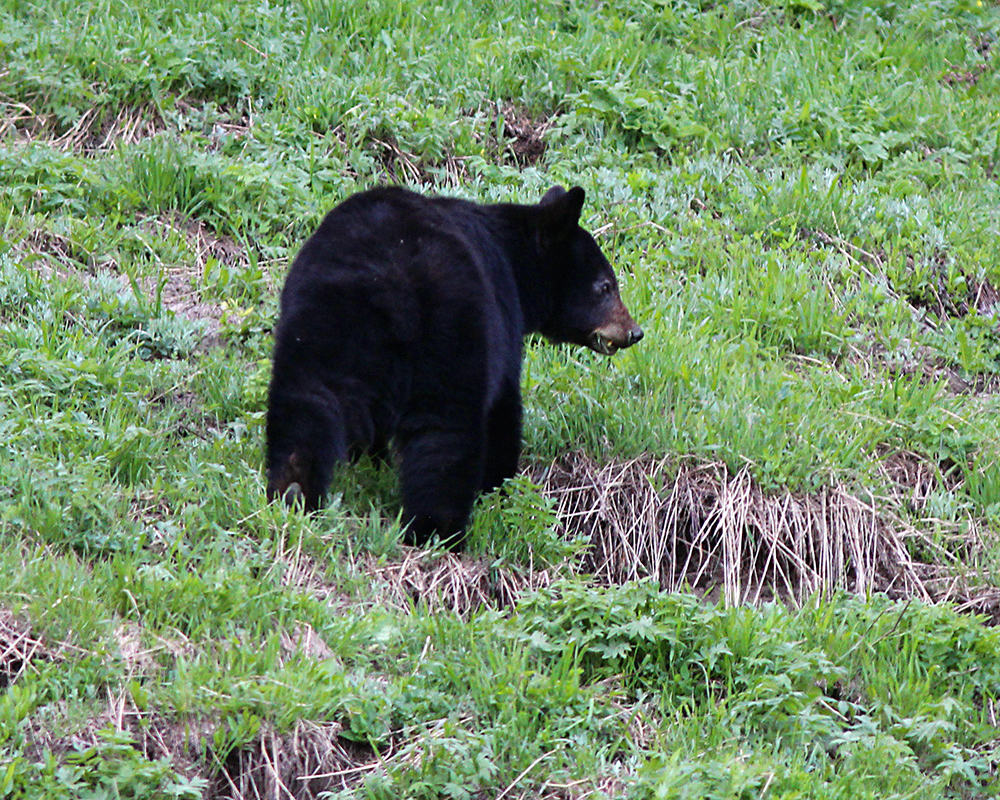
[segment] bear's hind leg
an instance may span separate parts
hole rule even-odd
[[[307,512],[315,511],[321,506],[323,496],[330,482],[335,465],[347,456],[346,435],[339,404],[335,396],[326,391],[303,391],[292,393],[277,391],[272,384],[267,415],[267,495],[270,500],[281,499],[290,505],[302,501]]]

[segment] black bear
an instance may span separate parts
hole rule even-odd
[[[643,333],[621,301],[615,274],[592,236],[578,226],[584,189],[552,187],[536,205],[484,205],[452,198],[429,197],[396,187],[372,189],[349,198],[330,212],[294,259],[281,295],[267,413],[267,497],[303,501],[307,510],[317,509],[337,463],[363,452],[384,453],[391,443],[398,456],[407,542],[420,545],[436,534],[453,549],[460,549],[474,499],[515,474],[520,450],[522,415],[520,388],[523,336],[536,331],[553,341],[581,344],[607,356],[642,339]]]

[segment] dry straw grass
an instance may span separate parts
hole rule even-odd
[[[809,597],[842,591],[863,595],[878,592],[930,601],[950,600],[961,608],[1000,620],[1000,593],[970,567],[984,550],[988,531],[972,518],[963,527],[941,520],[922,520],[934,533],[916,527],[901,511],[908,508],[925,516],[926,504],[939,483],[932,465],[909,453],[885,454],[881,462],[886,494],[860,493],[838,484],[813,493],[766,493],[753,479],[748,467],[732,475],[723,463],[685,463],[648,456],[600,464],[582,453],[571,452],[531,476],[555,502],[560,535],[588,543],[578,564],[542,569],[502,566],[485,559],[407,548],[395,560],[363,553],[351,556],[353,570],[367,577],[379,602],[405,612],[416,604],[431,610],[449,610],[465,617],[479,608],[509,608],[524,592],[545,587],[569,571],[591,575],[598,583],[615,584],[651,576],[667,591],[692,589],[713,600],[721,598],[728,604],[755,603],[776,599],[799,604]],[[317,566],[299,552],[285,554],[286,579],[337,605],[338,589],[320,577]]]
[[[580,453],[560,458],[536,477],[557,503],[558,517],[566,535],[584,536],[590,543],[582,569],[608,584],[653,576],[666,591],[690,587],[713,597],[720,594],[728,604],[753,603],[777,597],[799,602],[812,594],[885,592],[895,596],[958,600],[981,612],[997,608],[996,593],[977,589],[962,573],[954,552],[980,548],[980,532],[966,533],[958,548],[942,545],[892,511],[903,503],[921,504],[932,478],[922,465],[910,465],[908,475],[897,462],[897,478],[905,479],[888,498],[856,493],[841,484],[811,494],[763,492],[746,467],[733,476],[722,463],[682,464],[649,456],[601,464]],[[927,561],[914,560],[916,551],[928,554]]]
[[[96,105],[88,108],[69,126],[61,130],[52,114],[40,114],[24,102],[0,96],[0,138],[24,141],[44,141],[59,149],[85,153],[110,151],[152,136],[166,128],[166,124],[154,104],[146,104],[139,107],[124,106],[112,115]]]
[[[430,610],[448,610],[464,616],[477,609],[485,607],[503,608],[513,606],[522,593],[548,586],[553,580],[552,570],[518,570],[493,566],[485,558],[473,561],[446,553],[436,553],[407,548],[404,556],[400,561],[381,562],[370,556],[360,556],[358,567],[372,579],[374,592],[384,604],[403,610],[418,602]]]
[[[32,663],[37,660],[51,660],[54,656],[50,649],[8,610],[0,608],[0,689],[4,689],[14,683],[21,674],[32,668]]]
[[[206,797],[234,800],[312,800],[328,793],[356,788],[371,776],[402,768],[417,771],[432,751],[434,742],[447,735],[447,719],[429,721],[418,730],[412,728],[394,731],[387,745],[379,751],[348,741],[341,736],[342,727],[335,723],[318,724],[299,721],[291,734],[280,735],[269,729],[262,731],[252,746],[231,753],[212,775]],[[623,776],[614,772],[568,783],[559,783],[548,779],[544,761],[552,754],[546,752],[489,797],[577,800],[598,795],[618,796],[625,791],[626,782]],[[613,701],[623,723],[636,743],[645,744],[652,737],[654,711],[650,707]],[[619,694],[618,686],[610,685],[606,688],[614,698]]]
[[[286,800],[310,800],[331,792],[350,789],[358,785],[382,763],[383,756],[366,746],[355,744],[341,737],[342,727],[337,723],[317,723],[298,721],[291,733],[282,735],[271,729],[263,730],[252,747],[232,751],[219,766],[211,780],[206,797],[236,800],[270,800],[277,797]]]
[[[472,560],[448,553],[404,547],[401,558],[390,559],[363,553],[353,557],[352,571],[365,575],[371,584],[371,593],[381,604],[405,613],[418,605],[429,611],[449,611],[463,617],[481,608],[505,608],[513,606],[524,592],[547,587],[556,578],[551,569],[518,570],[493,564],[484,559]],[[280,559],[284,567],[283,582],[309,592],[332,607],[348,607],[351,602],[336,585],[323,578],[319,567],[302,554],[286,552]],[[296,631],[294,642],[303,637],[308,646],[308,631]]]
[[[667,591],[692,589],[712,600],[722,598],[728,604],[757,603],[774,599],[800,604],[809,597],[842,591],[863,595],[878,592],[930,601],[949,600],[966,610],[1000,619],[1000,593],[970,567],[984,551],[988,531],[972,518],[961,528],[954,522],[926,519],[926,504],[938,486],[937,471],[917,456],[905,453],[883,454],[881,469],[887,488],[882,496],[836,484],[813,493],[767,493],[753,479],[748,467],[732,475],[723,463],[685,463],[648,456],[600,464],[582,453],[570,453],[531,475],[555,503],[560,535],[587,543],[580,562],[544,569],[499,565],[486,559],[402,547],[401,558],[377,557],[364,553],[351,556],[353,570],[367,577],[379,602],[405,612],[416,604],[431,610],[447,610],[466,616],[480,608],[511,608],[524,592],[545,587],[569,571],[591,575],[598,583],[615,584],[651,576]],[[339,592],[319,575],[318,567],[300,553],[285,553],[285,578],[336,606]],[[904,508],[918,512],[926,529],[917,528],[903,513]]]
[[[178,773],[205,781],[204,798],[240,800],[314,800],[330,792],[354,788],[379,767],[385,757],[395,750],[394,744],[383,754],[345,739],[342,726],[334,722],[319,723],[299,720],[290,732],[280,733],[267,723],[263,723],[252,744],[222,753],[214,752],[215,735],[221,724],[214,718],[173,720],[137,708],[128,690],[107,693],[104,710],[91,718],[68,737],[51,730],[31,730],[32,751],[40,757],[46,751],[57,753],[99,746],[102,731],[128,732],[139,753],[149,760],[168,759]]]

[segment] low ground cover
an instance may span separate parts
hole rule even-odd
[[[538,3],[304,3],[64,2],[0,2],[0,575],[0,797],[979,797],[995,793],[997,745],[1000,471],[997,442],[998,303],[996,7],[975,3]],[[612,359],[531,340],[525,356],[525,468],[504,494],[482,499],[466,557],[402,548],[393,473],[369,462],[338,474],[329,508],[312,519],[263,502],[262,427],[276,297],[291,255],[326,210],[351,192],[387,181],[487,201],[533,202],[554,182],[587,189],[586,223],[612,258],[645,341]]]

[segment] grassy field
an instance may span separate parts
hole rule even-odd
[[[693,3],[677,0],[342,1],[193,3],[189,0],[0,0],[0,689],[0,798],[563,798],[974,798],[996,796],[1000,746],[1000,394],[1000,73],[996,70],[1000,9],[990,0]],[[465,556],[402,547],[394,474],[369,462],[337,474],[329,508],[312,518],[265,503],[261,467],[264,410],[277,297],[290,258],[327,209],[353,192],[385,182],[487,202],[534,202],[553,183],[586,188],[585,220],[618,270],[625,301],[647,336],[615,359],[529,341],[523,373],[526,414],[523,474],[479,505]]]

